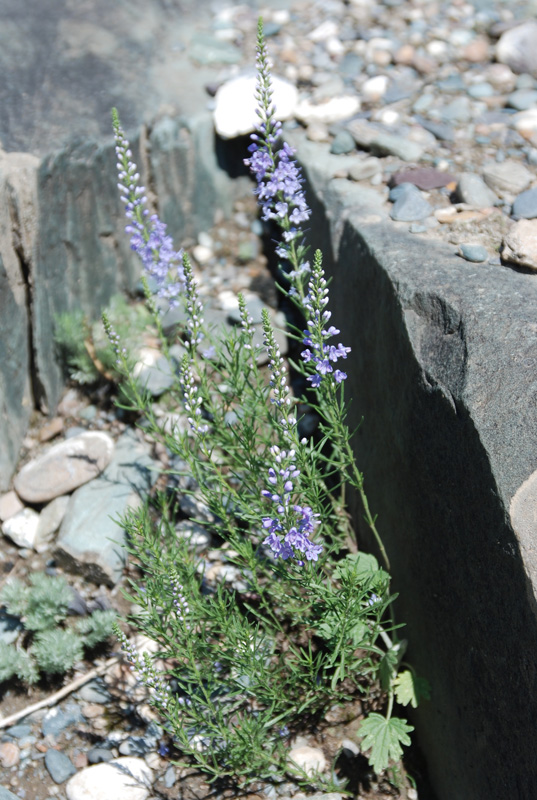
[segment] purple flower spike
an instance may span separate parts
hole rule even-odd
[[[304,301],[304,306],[307,316],[307,324],[308,330],[304,331],[304,337],[302,341],[307,347],[301,352],[301,359],[315,371],[306,378],[313,388],[319,388],[324,380],[332,378],[334,383],[338,385],[347,378],[347,374],[333,366],[340,358],[346,359],[351,348],[345,346],[340,343],[336,345],[326,343],[329,338],[341,333],[334,325],[325,329],[325,324],[330,318],[330,313],[326,308],[328,301],[328,290],[322,267],[322,258],[319,250],[315,254],[312,273],[308,285],[308,292]]]
[[[257,114],[259,118],[257,132],[251,135],[252,143],[248,149],[251,154],[245,161],[257,181],[256,191],[264,220],[273,219],[283,232],[283,242],[275,249],[278,256],[289,261],[292,267],[289,277],[294,278],[307,274],[310,270],[309,262],[304,259],[306,249],[297,242],[301,237],[300,225],[308,220],[311,214],[302,187],[302,179],[300,169],[293,158],[295,150],[285,141],[278,149],[275,145],[279,142],[282,123],[274,119],[275,111],[272,101],[271,73],[261,20],[258,28],[257,51],[257,63],[258,77],[256,95],[258,102]]]
[[[300,473],[294,462],[296,454],[293,449],[286,451],[274,446],[270,451],[274,459],[274,466],[269,468],[267,481],[272,485],[276,485],[280,493],[274,494],[266,489],[261,493],[275,504],[272,515],[262,518],[262,527],[269,532],[263,543],[270,548],[275,558],[286,560],[294,558],[298,566],[304,566],[305,561],[317,561],[323,549],[322,545],[316,545],[312,542],[311,537],[318,522],[317,516],[309,506],[302,506],[292,503],[291,496]]]
[[[120,125],[117,111],[113,109],[113,123],[116,146],[117,164],[119,181],[118,186],[125,204],[125,213],[129,223],[125,229],[130,236],[131,247],[140,257],[147,275],[155,281],[158,287],[158,296],[167,298],[172,306],[177,305],[177,297],[184,288],[184,275],[182,263],[183,250],[175,251],[172,238],[166,234],[166,226],[156,214],[149,216],[144,187],[138,185],[139,176],[136,165],[133,161],[129,143]]]

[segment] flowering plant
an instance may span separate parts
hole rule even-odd
[[[264,220],[272,220],[282,234],[277,250],[285,290],[304,320],[290,335],[301,345],[301,360],[292,367],[310,385],[304,398],[294,396],[267,310],[263,311],[263,343],[257,345],[254,326],[243,296],[237,297],[240,322],[233,331],[215,334],[205,323],[190,259],[182,250],[176,251],[158,215],[150,215],[127,140],[114,111],[120,187],[128,219],[127,233],[161,299],[184,305],[185,323],[180,337],[185,350],[171,394],[184,419],[171,429],[159,425],[148,398],[130,374],[128,360],[108,319],[105,325],[122,373],[130,408],[143,414],[143,427],[165,446],[172,465],[167,489],[156,498],[154,506],[131,511],[126,520],[132,551],[144,578],[130,586],[137,610],[130,621],[159,645],[157,660],[139,657],[123,633],[118,632],[128,659],[149,690],[174,746],[215,778],[274,781],[287,770],[304,786],[339,786],[337,779],[299,767],[289,746],[296,735],[320,725],[327,711],[362,702],[366,713],[358,735],[377,773],[398,762],[412,726],[393,715],[394,700],[415,705],[422,685],[411,668],[400,667],[404,649],[391,613],[389,562],[367,504],[362,475],[354,464],[343,393],[346,374],[339,366],[351,349],[333,340],[341,332],[330,323],[329,294],[319,250],[309,263],[302,225],[310,216],[298,165],[288,144],[280,142],[281,128],[272,105],[269,62],[260,22],[257,53],[259,123],[246,160],[253,174]],[[386,569],[371,555],[357,552],[344,495],[350,485],[362,496],[365,517],[376,538]],[[145,278],[145,294],[166,354],[171,344],[164,336],[158,306]],[[198,550],[200,532],[220,546],[216,568]],[[319,418],[318,431],[307,435],[299,411],[306,403]],[[181,509],[192,508],[191,527],[181,519]]]

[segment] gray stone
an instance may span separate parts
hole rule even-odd
[[[537,91],[533,89],[526,90],[520,89],[507,96],[507,105],[519,111],[525,111],[537,105]]]
[[[97,747],[89,750],[87,754],[89,764],[93,764],[104,763],[111,761],[114,757],[112,751],[102,747]]]
[[[370,151],[376,155],[391,155],[396,156],[404,161],[411,162],[415,162],[419,161],[423,153],[423,147],[417,143],[396,134],[384,133],[375,136],[370,145]]]
[[[109,463],[114,449],[113,438],[102,432],[88,432],[64,441],[50,448],[47,452],[27,463],[18,473],[14,481],[15,490],[24,501],[31,503],[43,503],[70,492],[98,476]]]
[[[537,187],[523,192],[516,197],[513,204],[511,212],[513,217],[523,219],[532,219],[537,218]]]
[[[45,764],[46,768],[53,780],[57,784],[62,784],[69,778],[76,773],[76,769],[68,756],[64,753],[50,747],[45,754]]]
[[[155,737],[145,736],[130,736],[122,742],[118,748],[120,755],[127,756],[143,756],[155,749],[157,741]]]
[[[311,247],[321,247],[327,272],[334,277],[329,292],[342,337],[354,349],[347,390],[353,400],[349,422],[351,429],[364,417],[357,452],[361,469],[367,477],[369,507],[375,510],[398,590],[398,618],[406,621],[414,666],[434,687],[431,701],[421,705],[413,716],[435,791],[442,800],[456,797],[489,800],[516,778],[518,795],[532,798],[537,777],[535,719],[537,715],[537,667],[532,655],[537,649],[535,550],[529,555],[511,525],[507,511],[516,492],[534,472],[537,447],[537,417],[533,413],[537,356],[535,309],[537,286],[533,275],[486,264],[474,267],[456,256],[447,244],[421,241],[375,219],[361,207],[346,214],[346,200],[312,162],[308,144],[297,135],[295,139],[312,208]],[[374,547],[357,500],[352,510],[361,547]],[[509,736],[498,738],[498,729],[509,730]]]
[[[513,194],[517,194],[527,188],[533,179],[533,175],[521,162],[511,159],[507,159],[500,163],[494,163],[487,165],[483,168],[483,176],[485,181],[490,188],[497,192],[505,192]]]
[[[469,121],[471,117],[471,103],[468,97],[464,95],[456,98],[450,103],[444,106],[440,110],[440,115],[444,123],[465,123]]]
[[[0,800],[20,800],[20,798],[5,787],[0,785]]]
[[[351,166],[349,170],[349,178],[356,181],[364,180],[373,177],[373,176],[382,172],[382,163],[377,157],[371,157],[360,160],[356,160]]]
[[[479,99],[491,97],[495,94],[495,90],[493,86],[489,83],[485,82],[475,84],[471,85],[467,90],[468,95],[474,99]]]
[[[459,251],[461,256],[468,261],[478,263],[486,262],[488,259],[488,252],[484,246],[472,244],[463,244],[460,245]]]
[[[526,20],[521,24],[511,28],[502,34],[496,46],[496,57],[499,62],[506,64],[516,73],[527,73],[537,78],[537,22],[533,20]]]
[[[185,539],[191,547],[197,550],[203,550],[210,546],[212,541],[211,533],[203,526],[195,522],[188,520],[183,520],[177,524],[175,529],[178,537]]]
[[[172,788],[176,782],[177,778],[175,769],[173,766],[169,766],[166,771],[164,777],[164,783],[167,788]]]
[[[28,738],[32,733],[32,729],[31,725],[20,723],[19,724],[12,726],[6,730],[7,736],[20,740]]]
[[[433,134],[437,140],[452,142],[455,140],[455,129],[451,124],[444,122],[440,122],[419,117],[415,119],[423,128]]]
[[[352,153],[356,148],[354,139],[348,130],[341,130],[336,135],[330,147],[330,152],[337,155]]]
[[[179,503],[181,511],[187,516],[193,520],[200,520],[211,523],[215,521],[216,517],[201,497],[189,494],[181,496]]]
[[[343,57],[338,67],[340,74],[345,78],[354,78],[358,76],[363,68],[363,58],[357,54],[352,52],[347,52]]]
[[[23,626],[20,619],[17,617],[9,615],[3,608],[0,611],[0,643],[3,645],[8,645],[15,642],[23,629]]]
[[[108,689],[101,679],[97,678],[84,685],[78,692],[79,697],[86,702],[93,703],[105,704],[110,700],[111,696]]]
[[[451,94],[458,94],[466,89],[462,76],[456,72],[444,79],[441,79],[436,82],[437,89],[441,92]]]
[[[391,218],[396,221],[400,221],[409,222],[422,220],[429,216],[433,211],[432,207],[423,197],[420,191],[413,184],[407,183],[403,183],[391,190],[389,198],[395,200],[390,213]]]
[[[43,552],[48,548],[54,536],[59,529],[66,512],[70,499],[66,494],[56,498],[46,505],[40,513],[39,518],[34,546],[38,552]]]
[[[47,712],[41,724],[42,735],[45,737],[49,735],[56,737],[70,727],[84,722],[85,720],[78,705],[74,703],[69,703],[63,708],[58,706],[51,709]]]
[[[495,194],[485,183],[479,175],[472,173],[463,173],[460,177],[457,186],[456,192],[458,197],[461,201],[477,208],[484,208],[497,205],[500,201]]]
[[[157,350],[151,351],[157,354],[157,358],[152,364],[150,360],[143,360],[138,362],[134,368],[134,375],[138,384],[141,388],[146,390],[154,397],[158,397],[168,390],[174,385],[176,378],[176,364],[172,359],[171,363],[165,356],[159,355]]]
[[[144,499],[157,476],[154,464],[149,454],[149,446],[141,441],[133,430],[129,429],[118,439],[113,459],[101,476],[75,492],[70,503],[56,542],[55,556],[70,569],[81,573],[94,582],[113,585],[120,579],[126,557],[124,546],[125,533],[116,520],[130,508],[137,506]]]

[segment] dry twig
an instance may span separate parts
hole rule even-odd
[[[87,673],[75,679],[58,691],[44,699],[21,710],[7,717],[0,719],[0,730],[10,726],[19,720],[43,708],[49,707],[54,705],[66,696],[70,694],[91,680],[105,673],[111,667],[121,659],[118,655],[109,659],[103,664],[91,670]]]

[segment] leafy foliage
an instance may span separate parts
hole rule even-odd
[[[81,619],[76,622],[75,628],[79,635],[83,637],[84,644],[86,648],[90,649],[109,638],[113,634],[114,630],[113,626],[116,619],[116,613],[111,610],[102,611],[96,610],[89,616]]]
[[[406,670],[399,673],[394,679],[393,684],[395,693],[398,703],[404,706],[410,704],[413,708],[417,708],[420,700],[430,700],[430,690],[429,683],[426,679],[416,676],[412,670]]]
[[[8,613],[21,619],[23,630],[19,643],[0,647],[0,683],[14,677],[29,685],[36,683],[42,674],[60,674],[71,669],[74,663],[83,657],[85,648],[90,649],[112,636],[115,615],[114,611],[95,611],[92,615],[78,620],[73,628],[66,626],[67,611],[72,597],[71,588],[63,576],[48,576],[43,573],[35,573],[30,576],[28,585],[17,579],[7,582],[0,594],[0,603],[4,605]]]
[[[411,741],[408,734],[413,730],[413,726],[408,725],[405,720],[394,717],[386,717],[373,711],[362,723],[359,732],[362,737],[362,749],[366,751],[371,750],[369,760],[376,773],[380,773],[388,767],[390,763],[399,761],[403,754],[401,745],[410,745]]]
[[[104,376],[111,381],[120,378],[117,369],[117,357],[112,346],[103,331],[100,320],[90,322],[84,313],[79,309],[73,311],[57,314],[55,318],[54,339],[58,356],[67,377],[82,385],[93,384]],[[130,305],[122,295],[115,295],[111,300],[106,312],[117,333],[133,352],[143,345],[143,339],[151,322],[151,318],[142,304]]]
[[[83,656],[83,641],[73,630],[53,629],[39,632],[36,636],[31,652],[41,670],[48,674],[63,673],[71,669],[75,662],[81,660]]]

